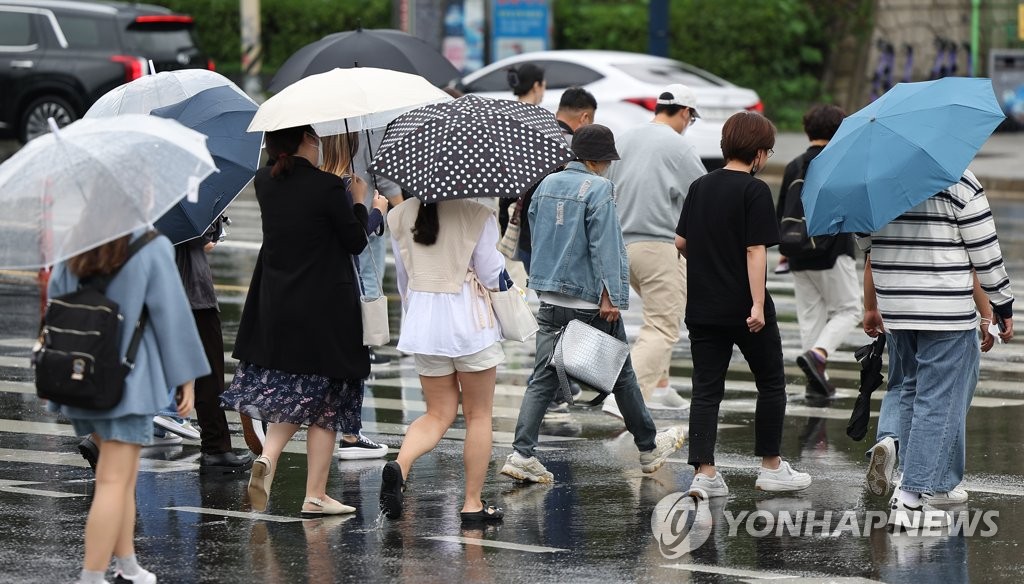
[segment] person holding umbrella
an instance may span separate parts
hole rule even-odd
[[[492,410],[497,366],[506,359],[500,343],[502,337],[487,300],[487,289],[497,289],[505,266],[504,257],[497,251],[498,231],[493,212],[486,206],[468,198],[427,204],[414,197],[400,204],[389,214],[399,289],[405,314],[398,350],[413,354],[426,405],[426,413],[409,425],[396,461],[387,462],[382,472],[380,506],[390,520],[401,517],[403,509],[403,485],[415,461],[435,447],[456,418],[461,394],[462,410],[467,424],[464,444],[465,496],[460,516],[464,522],[502,520],[504,510],[487,504],[481,494],[491,453],[492,435]]]
[[[982,186],[968,169],[959,182],[910,209],[862,242],[869,255],[865,263],[865,332],[874,337],[886,333],[890,349],[890,383],[899,389],[897,441],[884,437],[872,450],[872,459],[893,460],[898,442],[902,481],[890,504],[890,525],[906,528],[921,524],[923,518],[948,523],[949,516],[934,506],[967,502],[967,493],[957,486],[964,480],[966,415],[978,380],[981,349],[977,329],[987,335],[989,323],[977,316],[975,278],[986,295],[995,321],[1001,323],[1000,338],[1005,342],[1013,338],[1013,295],[1001,252],[992,215]],[[958,242],[957,246],[935,249],[934,241]],[[876,480],[872,492],[884,492],[888,484]],[[879,474],[873,460],[868,474]],[[903,268],[908,265],[916,266],[911,272]],[[888,415],[895,406],[890,399]]]
[[[619,158],[611,130],[602,125],[592,124],[579,129],[572,140],[576,158],[561,172],[549,175],[537,186],[529,211],[536,255],[530,269],[530,287],[538,292],[541,302],[538,318],[539,330],[536,336],[536,365],[524,396],[515,430],[514,452],[508,456],[500,472],[515,479],[550,484],[555,478],[534,455],[544,414],[556,394],[559,382],[555,372],[547,366],[560,330],[572,320],[583,321],[624,342],[627,335],[619,311],[628,308],[629,287],[628,261],[616,212],[612,182],[602,177],[613,161]],[[658,432],[644,401],[631,361],[627,358],[614,387],[614,397],[637,447],[642,473],[653,473],[683,444],[683,429],[677,426]]]
[[[343,179],[318,169],[323,157],[321,140],[308,125],[270,131],[265,136],[267,153],[272,164],[259,170],[254,183],[263,221],[263,242],[242,313],[233,356],[240,361],[234,377],[221,399],[227,407],[269,423],[262,455],[254,462],[247,491],[253,509],[265,512],[280,454],[299,426],[308,426],[306,494],[300,511],[307,516],[342,514],[356,510],[326,495],[327,481],[337,431],[358,433],[364,380],[369,374],[368,353],[362,342],[358,284],[352,258],[366,247],[367,209],[361,204],[353,204]],[[382,212],[386,207],[386,201],[378,196],[373,206]]]

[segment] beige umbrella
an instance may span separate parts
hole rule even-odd
[[[359,68],[337,69],[309,76],[294,83],[262,104],[247,131],[270,131],[311,124],[318,135],[325,136],[383,127],[400,115],[422,106],[452,100],[449,95],[420,76],[390,70],[371,68]]]

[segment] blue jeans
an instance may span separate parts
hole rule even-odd
[[[538,444],[539,431],[545,411],[555,396],[559,385],[556,373],[547,367],[557,333],[572,320],[580,320],[623,341],[627,341],[622,318],[612,324],[597,317],[598,310],[580,310],[561,307],[542,302],[538,315],[539,330],[536,336],[536,363],[535,370],[526,390],[515,430],[514,449],[523,457],[531,457]],[[655,446],[656,427],[646,407],[628,355],[613,389],[613,394],[628,431],[633,434],[635,444],[641,452],[653,450]]]
[[[363,287],[363,296],[374,298],[382,296],[382,286],[384,277],[386,248],[389,237],[385,234],[381,236],[370,235],[367,245],[359,256],[359,274]]]
[[[949,492],[963,480],[965,461],[965,437],[966,415],[979,378],[980,346],[977,330],[972,329],[956,331],[893,331],[889,333],[892,350],[890,357],[896,359],[903,376],[900,386],[899,425],[900,460],[903,471],[902,489],[909,492],[926,493]]]
[[[876,434],[876,443],[886,437],[890,437],[899,443],[899,412],[900,390],[904,378],[904,374],[900,360],[895,356],[894,342],[891,335],[887,333],[888,369],[888,381],[887,390],[881,403]]]

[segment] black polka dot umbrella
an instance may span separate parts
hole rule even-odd
[[[518,197],[551,171],[574,158],[552,114],[537,106],[514,101],[468,95],[450,102],[425,106],[398,117],[389,126],[370,170],[393,181],[426,202],[472,197]]]

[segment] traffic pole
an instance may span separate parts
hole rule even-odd
[[[260,0],[240,0],[241,40],[241,62],[243,73],[243,90],[256,101],[262,101],[263,91],[260,75],[263,56],[263,51],[261,39],[261,19]]]

